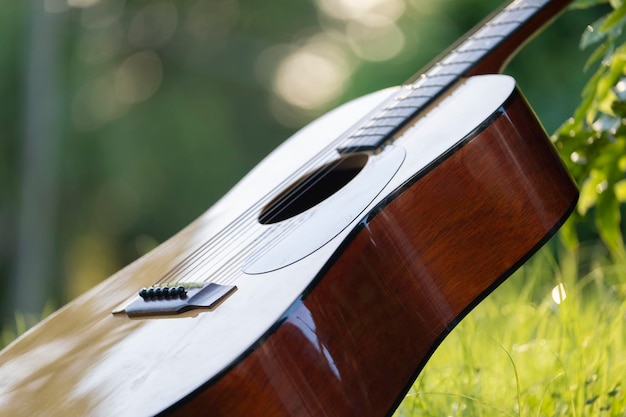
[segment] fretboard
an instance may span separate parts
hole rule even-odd
[[[496,53],[509,58],[525,39],[513,41],[522,32],[528,37],[537,32],[549,20],[558,14],[572,0],[514,0],[490,16],[471,31],[425,70],[405,84],[361,123],[354,127],[337,149],[341,153],[348,153],[378,150],[393,138],[394,134],[452,86],[464,77],[476,73],[475,69]]]

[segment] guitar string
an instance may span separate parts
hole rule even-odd
[[[182,267],[186,266],[187,263],[192,264],[194,259],[202,256],[207,250],[207,248],[202,246],[208,246],[212,240],[213,241],[218,243],[222,241],[219,237],[220,233],[208,241],[197,250],[193,252],[191,256],[181,262],[178,267],[173,268],[170,272],[163,277],[161,281],[166,281],[170,277],[177,275],[177,272],[181,272]],[[515,3],[523,3],[523,1],[513,2],[500,13],[495,16],[491,21],[491,26],[506,24],[514,24],[522,23],[522,21],[514,21],[494,22],[507,13],[530,8],[536,8],[539,6],[523,5],[519,7],[515,7]],[[314,158],[304,165],[302,170],[298,170],[290,177],[285,180],[287,184],[291,183],[293,178],[299,177],[301,173],[300,171],[305,172],[308,167],[319,165],[319,160]],[[340,136],[337,141],[329,143],[329,148],[336,149],[335,142],[339,143],[343,136]],[[262,200],[250,209],[254,211],[259,208],[258,206],[266,202]],[[458,51],[462,45],[466,44],[468,40],[471,40],[471,37],[450,53],[450,55],[456,51]],[[237,218],[230,226],[231,229],[235,229],[238,223]],[[353,131],[358,131],[361,125],[362,124],[356,124]],[[244,212],[239,219],[245,219],[248,213]],[[265,200],[266,200],[276,192],[270,192]],[[483,28],[485,27],[489,28],[489,21]],[[325,175],[321,175],[318,180],[321,180]],[[281,206],[277,206],[272,209],[279,209]],[[368,120],[375,120],[378,118],[374,117]],[[490,49],[481,49],[478,50],[486,51]],[[378,110],[383,107],[385,106],[381,106],[376,109]],[[350,140],[351,135],[346,135]],[[276,188],[280,189],[281,184]],[[505,35],[500,35],[502,39]],[[453,75],[461,75],[459,74],[450,74]],[[229,229],[228,225],[225,230]],[[330,168],[327,172],[331,172]],[[293,193],[297,193],[296,189]],[[466,50],[462,52],[469,52]]]
[[[251,235],[259,234],[258,229],[246,226],[257,223],[256,212],[271,201],[291,183],[310,172],[312,168],[321,164],[323,160],[336,159],[336,149],[340,148],[342,143],[346,143],[353,139],[352,134],[376,118],[370,116],[379,114],[403,92],[404,88],[400,88],[387,99],[336,139],[332,141],[316,155],[279,184],[256,203],[237,217],[223,229],[204,243],[176,265],[157,281],[156,285],[177,280],[173,277],[183,277],[189,274],[193,274],[213,262],[217,269],[210,273],[206,273],[207,277],[194,280],[196,282],[211,280],[217,282],[229,282],[236,277],[240,266],[235,260],[249,256],[248,250],[253,250],[257,239],[253,237],[247,244],[243,238],[243,247],[236,247],[225,253],[223,246],[224,242],[242,243],[241,235],[236,239],[225,239],[229,234],[237,233],[241,230],[252,230]],[[316,181],[307,184],[308,179],[299,184],[304,190],[293,189],[295,195],[306,192],[332,170],[333,165],[329,164],[330,169],[321,175],[310,177]],[[269,216],[270,221],[284,211],[285,207],[278,209],[278,205],[270,210],[278,210]],[[447,55],[451,55],[472,39],[468,38]],[[215,258],[207,255],[211,252],[223,252],[221,258]],[[502,13],[494,16],[493,21],[506,12],[520,9],[504,9]],[[229,272],[223,268],[228,264],[234,272]],[[464,74],[460,73],[455,76],[456,81]],[[524,8],[537,8],[540,6],[524,6]],[[274,239],[281,238],[283,233],[279,233]],[[220,262],[219,259],[226,259],[230,262]],[[504,39],[507,35],[495,35]],[[338,165],[343,159],[339,159],[334,165]],[[509,23],[522,23],[517,20]],[[407,86],[412,89],[413,84]],[[483,50],[488,51],[494,47]],[[489,21],[484,27],[489,26]],[[434,64],[430,69],[435,68]]]
[[[290,184],[307,173],[317,164],[326,159],[330,162],[337,158],[329,159],[336,155],[336,142],[350,136],[353,131],[357,130],[356,127],[368,120],[368,116],[376,112],[373,110],[348,129],[335,140],[324,147],[315,156],[278,184],[263,197],[241,214],[209,240],[205,242],[197,249],[162,277],[155,285],[171,280],[172,276],[177,274],[188,263],[209,249],[211,244],[219,244],[226,238],[228,233],[236,233],[245,226],[240,223],[251,220],[248,216],[257,212]],[[256,217],[252,218],[256,223]]]
[[[346,134],[339,137],[338,140],[331,142],[327,148],[332,148],[334,156],[334,151],[337,147],[336,143],[341,143],[340,141],[347,136],[350,140],[350,134]],[[258,209],[260,204],[265,202],[275,193],[269,193],[266,198],[259,201],[259,204],[255,204],[252,208]],[[304,167],[312,166],[316,164],[319,164],[318,159],[320,158],[314,158],[307,163]],[[198,250],[194,251],[192,258],[197,257],[202,257],[201,255],[206,251],[206,247],[205,250]],[[162,279],[166,281],[168,277],[174,275],[178,275],[175,267],[170,274],[166,274]],[[212,241],[216,243],[220,243],[224,241],[220,239],[214,239],[217,235],[205,243],[208,244]],[[357,123],[354,128],[350,129],[346,133],[355,131],[359,130],[361,124]],[[383,106],[388,102],[384,101],[383,105],[377,107],[374,113],[380,113],[380,109],[385,107]],[[242,219],[246,219],[245,211],[237,220]],[[184,267],[186,263],[184,259],[179,265]],[[293,180],[290,178],[283,182],[289,183]],[[297,178],[300,170],[298,170],[295,175],[291,175]],[[223,230],[231,229],[235,229],[235,227],[227,227]],[[235,226],[237,222],[235,221],[229,226]],[[202,265],[200,262],[196,267],[196,268]],[[368,118],[369,121],[376,118]],[[325,152],[321,150],[320,154]],[[301,171],[305,172],[305,168]],[[193,264],[193,262],[189,262],[189,264]],[[255,209],[250,211],[256,211]],[[281,187],[276,187],[279,189]],[[322,176],[319,180],[321,180]],[[254,220],[256,221],[256,217]]]
[[[246,217],[251,212],[256,212],[264,205],[278,194],[283,191],[286,186],[294,182],[294,179],[301,177],[309,172],[311,167],[318,166],[324,159],[332,163],[327,166],[325,173],[332,172],[334,167],[343,161],[336,158],[336,149],[342,142],[346,143],[351,140],[353,133],[358,130],[369,121],[377,119],[376,115],[380,114],[381,110],[393,103],[403,91],[399,89],[382,103],[363,117],[342,135],[319,152],[316,158],[310,160],[293,174],[278,185],[269,193],[248,210],[243,213],[228,226],[220,232],[212,239],[204,244],[176,267],[171,270],[156,283],[159,284],[165,282],[172,281],[173,276],[178,275],[182,272],[182,268],[193,262],[194,258],[199,257],[211,249],[210,244],[214,242],[217,244],[223,241],[224,234],[232,231],[237,232],[242,228],[241,221],[251,220]],[[298,185],[292,192],[295,195],[307,192],[308,189],[323,179],[326,175],[324,172],[322,175],[314,176]],[[284,205],[278,205],[268,211],[267,216],[270,222],[284,210]],[[256,224],[256,216],[252,219]]]
[[[256,212],[289,184],[296,178],[301,177],[310,167],[320,163],[324,159],[330,162],[327,172],[340,163],[336,161],[336,148],[343,138],[349,138],[354,131],[358,130],[363,123],[368,121],[389,103],[393,101],[400,92],[396,90],[388,99],[371,111],[350,129],[345,132],[336,140],[331,142],[314,158],[277,186],[263,198],[247,210],[213,238],[206,242],[197,250],[162,277],[155,285],[175,281],[173,277],[185,273],[189,274],[195,271],[205,263],[215,258],[207,255],[210,251],[216,249],[217,245],[226,242],[246,242],[245,236],[241,237],[240,230],[249,231],[253,237],[258,232],[258,228],[249,227],[244,223],[257,224],[256,214],[253,218],[250,214]],[[322,175],[302,182],[294,192],[295,194],[304,193],[322,179],[326,174]],[[286,208],[278,205],[278,209],[272,208],[269,216],[270,222]],[[237,239],[227,239],[229,233],[237,233]],[[233,248],[233,253],[240,252],[243,248]],[[200,263],[194,263],[195,258],[200,258]],[[223,245],[218,250],[224,252]]]
[[[387,107],[403,93],[403,90],[399,89],[390,97],[370,112],[357,123],[336,140],[328,144],[318,155],[322,155],[324,159],[331,161],[336,161],[336,149],[339,144],[350,140],[353,133],[358,130],[369,121],[377,119],[376,115],[380,114],[381,110]],[[276,187],[274,191],[269,193],[266,198],[261,200],[256,204],[250,208],[249,212],[255,212],[271,198],[275,198],[276,192],[282,192],[285,186],[293,182],[293,178],[300,177],[311,166],[319,165],[322,158],[317,157],[303,167]],[[192,258],[186,260],[168,274],[162,278],[161,282],[170,281],[172,276],[177,275],[181,272],[193,272],[193,268],[191,271],[181,271],[181,268],[193,263],[193,258],[204,255],[213,248],[209,244],[213,242],[206,242],[204,247],[192,254]],[[313,181],[308,180],[301,183],[292,193],[296,195],[305,192],[311,187],[324,178],[326,174],[310,177]],[[266,215],[271,221],[285,209],[284,205],[277,205],[268,211]],[[231,227],[224,230],[225,233],[233,230],[238,233],[241,226],[237,220],[230,225],[235,227]],[[221,233],[212,240],[217,244],[224,241]],[[244,212],[238,220],[251,220],[246,218],[247,212]],[[332,171],[333,165],[332,164],[326,169],[326,173]],[[240,235],[237,240],[242,240]],[[252,220],[256,223],[256,217]]]
[[[453,74],[458,76],[462,74],[459,73],[457,74]],[[235,262],[232,262],[230,265],[236,264],[235,263]],[[484,49],[484,47],[482,50],[486,51],[489,49]],[[505,36],[501,35],[500,38],[502,38]],[[280,238],[281,237],[279,233],[278,238]],[[495,35],[489,35],[492,37]],[[510,23],[508,22],[502,22],[505,23]],[[515,23],[521,23],[519,22],[515,21],[517,22]],[[236,269],[238,268],[234,268],[232,269]],[[232,260],[234,261],[234,259]]]
[[[171,281],[171,277],[179,272],[181,267],[183,267],[193,259],[211,249],[211,244],[217,245],[225,241],[230,241],[227,239],[229,233],[239,233],[240,229],[249,229],[246,224],[242,225],[242,222],[256,223],[256,216],[252,217],[250,215],[255,214],[266,204],[286,187],[296,179],[304,175],[314,166],[316,162],[326,159],[331,163],[331,159],[336,153],[336,140],[326,146],[316,155],[315,159],[309,161],[284,180],[277,185],[268,193],[213,237],[190,255],[190,258],[183,261],[159,280],[156,285]],[[365,117],[361,118],[359,122],[342,134],[339,139],[349,136],[362,121],[367,120],[369,115],[376,112],[372,111]]]
[[[402,90],[397,90],[395,93],[361,119],[355,124],[336,140],[328,144],[318,155],[323,155],[323,159],[334,161],[325,172],[331,172],[334,165],[338,165],[342,161],[336,162],[336,151],[337,145],[341,143],[343,139],[349,140],[355,130],[357,132],[364,123],[375,118],[374,116],[380,113],[380,110],[386,107],[402,94]],[[294,178],[301,176],[311,166],[318,165],[322,159],[319,156],[306,164],[293,175],[275,188],[273,193],[266,194],[266,198],[262,199],[244,213],[222,232],[227,233],[232,231],[238,233],[241,228],[240,221],[249,221],[256,224],[256,216],[253,218],[247,218],[248,212],[255,212],[269,200],[284,189],[285,185],[292,183]],[[211,258],[206,256],[209,251],[216,245],[229,239],[224,240],[224,233],[220,233],[219,235],[207,242],[198,250],[191,254],[191,258],[185,260],[163,277],[159,282],[160,283],[172,281],[172,276],[179,275],[184,272],[192,272],[202,265],[194,265],[192,259],[199,257],[204,259]],[[326,174],[322,174],[302,182],[292,193],[297,194],[304,193],[324,178]],[[278,205],[269,211],[271,214],[267,216],[271,221],[284,211],[285,206]],[[243,241],[241,235],[237,235],[237,241]],[[254,230],[251,228],[243,227],[244,230]],[[193,264],[193,269],[187,269]],[[216,244],[212,247],[210,243]],[[218,248],[223,252],[222,247]],[[236,252],[242,248],[237,248]],[[253,236],[254,231],[250,232]],[[281,237],[280,233],[277,237]]]
[[[234,257],[230,258],[229,262],[225,262],[219,265],[217,269],[210,273],[210,275],[220,276],[220,278],[214,282],[226,285],[231,284],[239,278],[241,266],[249,257],[252,254],[249,252],[255,250],[254,242],[250,242],[246,247],[249,251],[242,250],[234,254]],[[264,251],[270,250],[273,245],[269,244],[264,246],[258,254],[255,254],[255,257],[261,257]],[[302,224],[302,219],[299,219],[298,223]],[[292,224],[288,225],[292,227]],[[209,275],[209,272],[205,273]]]
[[[213,239],[202,246],[200,250],[191,255],[196,258],[200,255],[205,255],[222,242],[237,241],[246,241],[245,236],[241,237],[240,230],[249,231],[249,235],[253,236],[258,233],[258,228],[245,227],[247,224],[240,224],[243,222],[257,224],[256,212],[265,205],[288,185],[293,182],[293,179],[306,175],[308,167],[314,165],[314,163],[307,163],[288,178],[275,187],[273,191],[268,194],[247,210]],[[330,142],[323,150],[319,152],[315,161],[322,160],[319,156],[320,154],[329,163],[327,171],[331,170],[335,164],[336,165],[341,162],[336,162],[336,142]],[[322,174],[319,178],[315,176],[304,181],[293,191],[296,194],[305,193],[311,187],[320,181],[326,174]],[[270,222],[285,209],[284,205],[279,205],[269,210],[267,216]],[[179,265],[179,267],[172,271],[161,280],[166,281],[171,280],[172,273],[179,274],[181,266],[189,266],[187,265]],[[353,127],[344,133],[342,137],[349,137],[353,130],[357,130]],[[227,239],[229,233],[237,233],[237,239]],[[371,118],[366,116],[360,120],[368,120]],[[234,251],[240,251],[242,248],[235,248]],[[371,111],[368,115],[377,113],[375,111]],[[223,246],[218,249],[223,252]],[[182,264],[189,264],[188,260]],[[254,216],[248,216],[254,212]],[[193,272],[193,268],[191,271],[187,270],[186,272]],[[213,242],[213,246],[209,245]],[[353,126],[358,126],[358,123]]]
[[[336,149],[335,142],[331,142],[330,146],[334,149],[332,150]],[[196,251],[195,254],[198,255],[202,254],[203,251]],[[220,242],[220,239],[215,239],[216,242]],[[377,107],[378,110],[384,106],[381,106]],[[352,130],[357,130],[360,128],[356,127],[358,128],[356,128]],[[241,218],[245,218],[245,216],[241,216]],[[314,158],[312,161],[316,161]],[[308,165],[312,165],[310,162]],[[271,192],[268,196],[268,199],[270,194],[271,196]],[[354,126],[359,126],[358,124]],[[278,210],[281,211],[283,210]],[[349,134],[348,136],[350,136]],[[288,180],[287,182],[289,182]],[[199,264],[198,266],[200,266]],[[218,263],[219,265],[219,262]]]

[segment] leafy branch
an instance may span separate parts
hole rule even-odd
[[[582,92],[583,99],[573,116],[559,128],[554,137],[556,146],[581,189],[580,200],[576,211],[564,228],[562,236],[569,245],[576,246],[578,242],[575,225],[584,222],[594,224],[600,237],[614,256],[625,260],[624,241],[620,226],[621,222],[621,204],[626,201],[626,48],[622,35],[626,20],[626,5],[623,0],[610,0],[611,10],[602,18],[587,27],[581,39],[580,48],[596,47],[585,65],[586,71],[597,64],[597,68]],[[577,0],[572,7],[585,8],[608,2],[605,0]]]

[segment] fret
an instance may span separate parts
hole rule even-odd
[[[519,5],[521,5],[525,7],[533,7],[540,8],[545,6],[551,0],[516,0],[507,7],[513,7],[513,8]]]
[[[467,63],[457,63],[447,64],[439,63],[426,72],[429,76],[452,75],[460,75],[470,68],[470,65]]]
[[[387,126],[383,125],[381,126],[377,126],[363,127],[350,136],[354,138],[368,136],[385,136],[392,132],[398,126]]]
[[[400,105],[404,105],[405,107],[414,103],[406,100],[412,100],[414,99],[418,101],[423,100],[429,101],[433,98],[441,93],[447,86],[444,87],[440,86],[435,86],[431,87],[425,87],[413,90],[408,96],[403,96],[402,100]]]
[[[510,11],[518,10],[533,9],[535,10],[539,8],[540,6],[527,5],[515,6],[514,4],[510,4],[505,10],[507,11],[512,10]]]
[[[403,91],[404,92],[397,97],[398,100],[405,100],[409,98],[419,98],[423,97],[427,98],[431,98],[437,94],[442,91],[442,86],[436,85],[430,86],[408,85],[409,88]]]
[[[458,74],[440,74],[435,76],[431,76],[430,73],[425,74],[412,84],[411,85],[414,89],[419,90],[423,93],[428,94],[425,89],[439,88],[448,86],[458,78]]]
[[[402,117],[383,117],[380,116],[374,117],[367,122],[364,126],[365,128],[374,127],[397,127],[397,121],[401,121]]]
[[[507,36],[511,34],[520,27],[520,24],[516,22],[510,23],[504,23],[497,25],[492,25],[488,23],[482,30],[484,34],[488,35],[492,35]]]
[[[536,7],[528,7],[521,9],[506,9],[500,14],[490,21],[489,24],[516,23],[522,23],[531,17],[536,13],[537,9]]]
[[[484,56],[486,51],[460,51],[454,50],[445,58],[441,61],[445,64],[457,64],[468,63],[475,64],[478,60]]]
[[[490,50],[491,50],[491,48],[481,47],[475,46],[477,47],[473,47],[470,45],[462,47],[455,51],[458,53],[471,53],[469,52],[477,53],[481,53],[481,55],[484,55],[484,53]],[[466,60],[460,62],[467,64]]]
[[[389,118],[405,118],[411,116],[415,111],[421,107],[422,106],[399,106],[401,107],[396,107],[392,109],[389,109],[386,114],[387,114]]]
[[[377,120],[384,121],[384,123],[390,123],[390,125],[399,126],[405,119],[412,114],[406,114],[397,116],[389,115],[384,115],[386,116],[381,115],[374,118],[373,120]],[[409,109],[404,109],[405,111]]]
[[[440,71],[434,72],[429,71],[425,74],[426,77],[423,83],[418,85],[419,87],[426,86],[430,86],[434,87],[441,86],[447,86],[451,83],[455,81],[459,74],[455,72],[449,72],[445,73]]]
[[[363,152],[373,151],[380,148],[387,140],[387,136],[376,136],[372,137],[363,137],[356,141],[348,143],[338,148],[337,151],[343,154]]]
[[[468,38],[468,40],[475,40],[492,39],[496,39],[500,40],[504,38],[504,36],[500,35],[499,35],[479,34],[478,35],[474,35]]]
[[[399,99],[395,101],[389,106],[385,108],[385,110],[389,109],[390,110],[394,109],[409,108],[416,108],[422,106],[428,102],[433,96],[422,95],[424,96],[412,97],[408,97],[404,99]]]
[[[490,50],[499,44],[503,37],[501,36],[490,36],[488,37],[480,38],[476,38],[472,37],[470,38],[456,49],[455,51],[460,52],[478,51],[483,50],[483,51]]]
[[[455,48],[418,78],[405,85],[381,106],[377,113],[368,120],[357,126],[348,134],[346,143],[336,149],[341,153],[347,153],[377,150],[392,139],[392,135],[427,106],[438,96],[458,81],[492,52],[507,40],[553,0],[514,0],[482,27],[475,31]]]
[[[365,126],[365,128],[395,128],[398,126],[397,122],[399,121],[401,122],[403,118],[398,117],[396,118],[375,118],[371,120]],[[396,119],[394,123],[392,119]],[[371,131],[366,133],[372,133]]]

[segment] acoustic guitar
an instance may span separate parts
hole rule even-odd
[[[0,416],[316,416],[390,416],[439,343],[468,312],[554,234],[576,204],[578,192],[548,138],[511,77],[497,73],[518,47],[564,8],[568,0],[514,0],[497,11],[406,84],[357,99],[311,123],[276,149],[203,215],[169,240],[47,318],[0,353]]]

